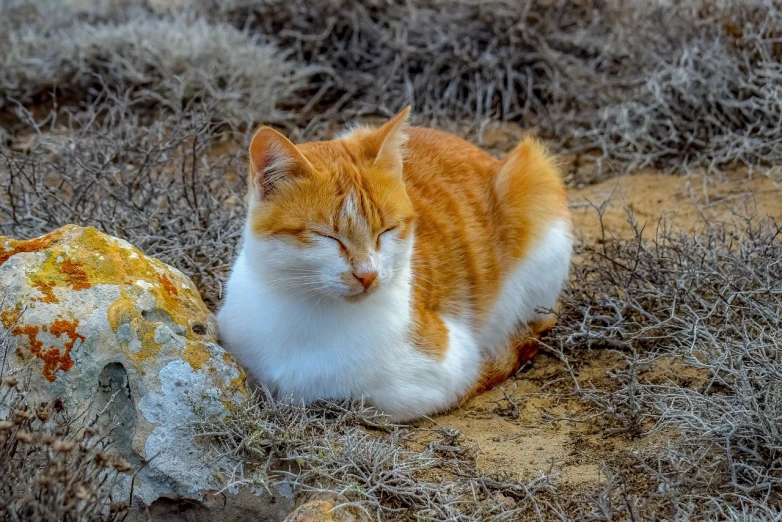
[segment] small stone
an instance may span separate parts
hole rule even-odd
[[[308,501],[298,507],[285,518],[283,522],[366,522],[370,519],[361,514],[352,512],[349,508],[335,508],[335,504],[327,500],[319,499]]]
[[[329,501],[315,500],[306,503],[300,506],[285,518],[284,522],[335,522],[332,511],[334,507]]]

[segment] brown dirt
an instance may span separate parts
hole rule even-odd
[[[623,435],[607,435],[603,419],[593,416],[587,405],[576,400],[548,395],[542,392],[565,392],[569,386],[563,366],[555,357],[543,352],[516,376],[499,387],[475,398],[460,409],[434,419],[432,423],[460,431],[466,443],[476,450],[479,472],[507,474],[522,480],[552,472],[560,474],[560,480],[575,487],[583,487],[600,481],[600,463],[627,459],[631,450],[648,451],[665,441],[663,436],[648,436],[632,440]],[[782,169],[766,175],[737,171],[723,175],[721,179],[696,173],[686,177],[650,172],[617,178],[570,191],[570,199],[577,236],[587,244],[599,239],[601,234],[600,221],[593,205],[604,208],[603,219],[606,234],[627,235],[631,232],[625,208],[632,209],[639,222],[648,226],[644,234],[653,234],[659,218],[663,216],[676,228],[693,231],[704,226],[704,218],[726,221],[745,215],[770,216],[782,221]],[[622,363],[618,355],[607,351],[594,351],[580,370],[579,380],[598,385],[607,378],[606,372]],[[695,374],[683,377],[681,366],[662,362],[646,376],[652,380],[672,375],[697,381],[703,377]]]
[[[654,233],[654,227],[661,216],[674,227],[688,231],[697,231],[703,227],[705,218],[714,221],[730,221],[736,217],[747,216],[771,216],[778,220],[782,219],[782,168],[768,173],[749,175],[745,169],[723,174],[719,179],[715,176],[696,172],[689,176],[679,176],[650,172],[616,178],[579,189],[570,190],[570,200],[574,223],[583,240],[588,243],[600,237],[600,221],[594,206],[606,205],[603,219],[607,232],[617,235],[626,235],[632,231],[627,219],[626,207],[631,209],[641,225],[647,224],[647,233]]]

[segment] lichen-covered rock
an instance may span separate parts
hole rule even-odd
[[[146,255],[128,243],[92,229],[69,225],[39,238],[23,241],[0,237],[0,326],[12,335],[12,347],[5,364],[30,379],[30,396],[33,401],[59,396],[84,413],[84,423],[97,419],[103,426],[118,425],[111,433],[113,451],[120,452],[133,464],[141,468],[134,483],[134,501],[148,504],[160,497],[201,499],[204,492],[219,488],[215,456],[191,434],[187,426],[200,414],[221,417],[247,397],[243,371],[215,342],[216,324],[191,281],[179,271]]]

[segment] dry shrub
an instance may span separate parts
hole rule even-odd
[[[105,435],[95,428],[76,429],[79,419],[68,410],[60,397],[46,403],[28,404],[26,397],[26,384],[20,376],[5,375],[0,371],[2,378],[0,385],[0,521],[78,522],[123,520],[129,505],[123,502],[112,502],[111,491],[120,474],[128,473],[130,466],[126,461],[106,454]],[[10,347],[10,338],[3,331],[0,335],[0,353],[5,353]]]
[[[153,16],[138,7],[109,16],[81,18],[66,10],[43,12],[30,23],[21,25],[0,36],[0,51],[5,59],[0,72],[0,108],[12,109],[19,104],[71,104],[91,113],[107,92],[120,97],[139,113],[162,108],[178,114],[191,102],[208,101],[215,120],[245,123],[262,120],[272,123],[289,119],[290,115],[274,114],[280,101],[296,95],[295,90],[307,71],[286,60],[285,55],[259,36],[240,31],[226,24],[188,16],[182,13],[163,18]]]
[[[773,222],[745,219],[729,225],[712,223],[699,235],[672,231],[662,222],[649,240],[631,217],[636,236],[629,240],[606,236],[595,246],[582,246],[583,261],[574,267],[573,281],[562,297],[563,312],[548,345],[565,362],[573,381],[575,394],[612,419],[613,428],[637,437],[650,432],[671,433],[674,441],[655,457],[638,455],[641,473],[652,476],[677,516],[692,514],[692,503],[716,516],[753,509],[772,518],[782,503],[782,320],[782,227]],[[625,363],[612,373],[614,387],[601,389],[580,383],[577,366],[594,350],[611,350],[620,353]],[[673,369],[662,378],[655,373],[664,363]]]
[[[321,136],[330,122],[388,114],[411,102],[421,122],[464,120],[479,128],[490,119],[501,119],[532,127],[567,151],[599,154],[598,170],[652,166],[676,170],[699,166],[714,171],[733,164],[770,165],[782,160],[781,97],[774,85],[779,79],[782,26],[782,10],[775,0],[696,0],[689,2],[625,0],[554,0],[547,2],[504,0],[376,0],[369,3],[357,0],[293,1],[203,0],[171,5],[138,1],[69,9],[19,4],[0,26],[0,45],[4,58],[0,73],[0,93],[4,93],[6,107],[54,99],[61,104],[73,99],[88,103],[103,87],[138,104],[139,110],[151,105],[178,108],[189,101],[206,101],[214,105],[216,118],[236,124],[262,121],[285,126],[297,137]]]

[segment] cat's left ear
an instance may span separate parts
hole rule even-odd
[[[284,136],[269,127],[263,126],[254,134],[249,148],[250,168],[250,181],[262,198],[274,192],[280,184],[309,175],[313,170],[311,165],[295,145]]]
[[[365,139],[365,146],[368,154],[375,157],[373,165],[395,172],[401,176],[404,157],[404,147],[408,137],[408,119],[411,109],[408,104],[403,110]]]

